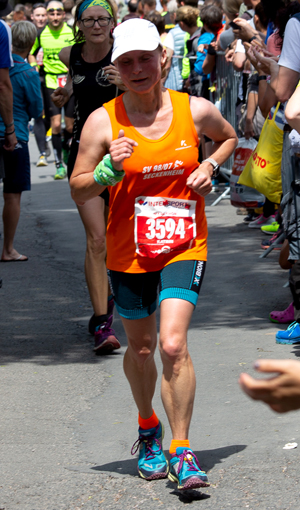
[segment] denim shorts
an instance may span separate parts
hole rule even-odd
[[[169,264],[159,271],[143,273],[125,273],[112,270],[108,270],[108,274],[112,292],[114,296],[116,307],[120,315],[127,319],[140,319],[149,316],[156,310],[157,304],[157,295],[159,298],[159,305],[164,299],[173,298],[180,299],[191,302],[195,307],[197,302],[205,271],[206,261],[201,261],[190,260],[188,261],[180,261]]]

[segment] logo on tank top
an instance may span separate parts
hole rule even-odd
[[[104,71],[102,67],[97,73],[95,79],[99,86],[106,87],[111,86],[111,83],[108,81]]]
[[[177,160],[174,162],[160,164],[152,166],[147,166],[143,167],[142,173],[145,174],[142,179],[147,179],[161,177],[171,176],[178,175],[182,175],[184,172],[184,168],[181,168],[183,164],[183,161]]]
[[[78,85],[79,84],[84,81],[85,77],[86,76],[76,75],[75,75],[73,79],[74,84]]]
[[[182,145],[174,150],[180,150],[187,149],[192,147],[192,145],[190,145],[188,146],[186,142],[186,140],[181,140],[181,144],[179,145]]]

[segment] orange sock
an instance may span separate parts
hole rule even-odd
[[[159,421],[159,420],[154,411],[153,409],[153,413],[151,417],[146,419],[142,418],[139,413],[138,422],[140,427],[145,430],[156,427],[158,425]]]
[[[171,442],[170,448],[169,451],[170,454],[175,454],[176,452],[176,448],[179,447],[183,447],[190,448],[190,444],[188,439],[186,440],[174,440],[174,438]]]

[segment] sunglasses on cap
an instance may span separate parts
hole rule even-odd
[[[54,14],[55,12],[59,14],[63,13],[64,11],[64,9],[60,8],[55,8],[57,9],[52,8],[48,8],[50,9],[47,9],[47,13]]]

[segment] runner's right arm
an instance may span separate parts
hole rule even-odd
[[[72,79],[69,71],[66,84],[63,88],[59,87],[55,90],[51,96],[52,101],[58,108],[62,108],[67,102],[70,98],[73,93],[73,86]],[[68,46],[64,48],[59,52],[59,58],[64,65],[69,69],[70,63],[70,55],[72,46]]]
[[[88,118],[83,128],[80,139],[79,150],[74,169],[70,179],[71,194],[73,199],[78,205],[82,205],[87,201],[97,196],[104,191],[106,186],[102,186],[97,183],[94,178],[94,171],[96,167],[103,158],[105,154],[111,153],[113,165],[118,172],[122,169],[122,163],[125,157],[130,157],[134,146],[136,142],[126,137],[122,136],[112,143],[112,130],[109,117],[105,109],[101,107],[91,114]]]

